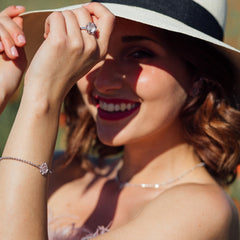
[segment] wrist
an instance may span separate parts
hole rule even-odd
[[[50,106],[59,107],[62,105],[64,98],[65,95],[68,90],[66,90],[66,86],[60,86],[57,84],[60,79],[54,79],[50,77],[44,78],[44,80],[37,77],[29,78],[29,73],[25,78],[24,83],[24,87],[23,96],[29,99],[30,99],[36,103],[46,106],[46,105]]]
[[[59,113],[61,109],[61,100],[56,97],[54,97],[54,94],[49,93],[43,89],[40,89],[36,91],[33,90],[35,89],[28,88],[24,88],[22,97],[21,101],[21,105],[25,106],[26,107],[35,113],[39,115],[44,114],[54,113],[59,114]]]

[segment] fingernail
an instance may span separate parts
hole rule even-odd
[[[26,40],[24,36],[22,35],[18,35],[17,39],[19,43],[24,44],[26,43]]]
[[[81,4],[81,6],[86,6],[91,4],[89,3],[83,3],[85,4]]]
[[[15,46],[14,46],[12,47],[11,48],[11,54],[16,57],[18,57],[18,55],[19,57],[18,52]]]
[[[18,6],[14,6],[18,9],[22,9],[25,8],[25,7],[21,5],[16,5]]]

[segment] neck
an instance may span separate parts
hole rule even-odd
[[[119,178],[124,182],[131,180],[136,180],[136,182],[147,182],[151,183],[160,182],[173,178],[188,169],[196,165],[199,161],[199,160],[195,153],[193,148],[180,137],[175,134],[173,138],[169,135],[163,138],[162,141],[158,138],[154,140],[154,136],[151,136],[151,140],[147,140],[143,142],[138,142],[125,146],[124,162],[121,170],[119,174]]]

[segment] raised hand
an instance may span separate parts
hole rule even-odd
[[[3,152],[3,156],[12,156],[27,160],[35,164],[40,165],[45,161],[50,167],[57,134],[59,114],[62,101],[70,88],[99,61],[104,57],[107,51],[108,43],[111,33],[113,27],[114,17],[106,8],[99,4],[95,3],[73,11],[56,12],[50,15],[46,22],[45,40],[36,53],[27,71],[24,82],[24,90],[20,105],[13,125]],[[46,200],[47,188],[47,178],[41,176],[34,168],[8,161],[0,163],[0,190],[1,194],[0,201],[0,230],[2,239],[31,239],[40,240],[47,239],[47,211],[47,204]],[[92,22],[94,20],[99,32],[96,36],[90,35],[84,30],[80,30],[80,26],[86,26],[87,22]],[[9,226],[12,216],[17,216],[17,219]],[[28,222],[26,227],[26,218]]]
[[[48,100],[50,99],[61,102],[74,83],[90,70],[94,65],[104,57],[107,51],[109,39],[110,37],[114,22],[114,17],[103,5],[96,3],[92,3],[90,4],[72,11],[54,12],[47,18],[45,26],[45,40],[35,55],[26,74],[25,83],[26,92],[31,93],[42,98],[44,95]],[[94,35],[89,34],[86,30],[81,30],[80,27],[87,26],[85,25],[90,22],[94,22],[97,26],[98,32]]]
[[[22,48],[26,43],[26,42],[22,28],[22,18],[18,16],[25,11],[25,8],[21,6],[10,6],[2,11],[0,14],[0,113],[2,112],[10,97],[11,97],[18,87],[24,70],[26,66],[26,61],[23,49]]]

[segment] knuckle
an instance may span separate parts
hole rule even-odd
[[[62,35],[57,36],[59,37],[52,37],[52,41],[51,41],[54,46],[58,48],[65,47],[67,43],[67,39],[66,36]]]
[[[87,12],[87,10],[83,7],[78,7],[80,8],[73,9],[72,12],[77,15],[82,14],[85,12]]]
[[[1,36],[1,39],[4,44],[5,45],[9,46],[9,47],[13,45],[14,45],[14,41],[13,40],[10,36],[9,34],[3,34],[5,35]]]
[[[83,48],[83,43],[80,41],[76,39],[74,39],[71,43],[71,49],[73,52],[77,51],[81,51]]]
[[[47,18],[47,21],[51,22],[52,20],[63,17],[61,12],[57,11],[52,12]]]
[[[60,17],[62,16],[62,13],[58,11],[55,11],[51,13],[49,17],[51,18]]]
[[[73,48],[72,46],[71,52],[72,50],[72,55],[76,56],[78,59],[79,57],[82,58],[84,56],[88,58],[95,59],[98,57],[97,51],[97,47],[96,44],[89,44],[89,43],[87,44],[80,43],[76,44]]]
[[[48,44],[50,45],[52,49],[61,49],[66,47],[67,45],[67,37],[63,34],[58,34],[57,37],[54,33],[53,35],[49,35],[47,39]]]

